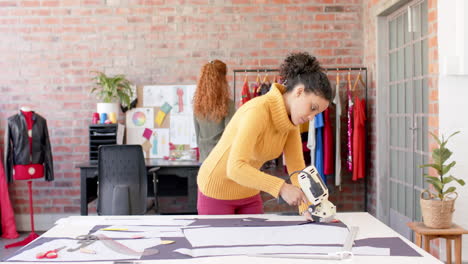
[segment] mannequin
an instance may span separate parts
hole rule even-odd
[[[5,142],[6,148],[6,160],[5,165],[7,174],[9,181],[16,180],[27,180],[28,185],[31,227],[31,233],[24,240],[5,246],[7,248],[19,246],[24,246],[39,236],[35,233],[34,222],[32,187],[32,179],[45,178],[49,181],[53,180],[53,166],[46,122],[44,118],[36,114],[30,107],[22,106],[18,114],[8,118],[8,125]]]

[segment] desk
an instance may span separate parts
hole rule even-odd
[[[446,238],[446,246],[447,264],[451,264],[452,253],[451,252],[451,240],[454,240],[455,248],[455,264],[462,264],[462,234],[468,234],[468,230],[465,229],[455,224],[452,225],[452,227],[445,229],[438,229],[426,227],[422,222],[411,222],[407,223],[408,227],[415,232],[416,241],[416,245],[422,248],[422,241],[424,238],[424,250],[428,252],[430,251],[430,240],[438,238]]]
[[[157,172],[158,176],[165,175],[175,175],[182,178],[187,178],[188,183],[187,190],[189,212],[179,212],[182,213],[192,213],[196,212],[197,192],[197,186],[196,179],[200,165],[202,165],[197,161],[170,161],[162,159],[145,159],[146,168],[149,169],[155,167],[161,167]],[[80,169],[80,207],[81,215],[88,215],[88,203],[97,198],[97,169],[98,165],[97,161],[88,161],[76,165],[76,167]],[[152,177],[149,177],[148,184],[152,184]]]
[[[139,260],[135,263],[202,263],[209,264],[213,263],[234,264],[256,264],[260,263],[277,264],[303,263],[326,264],[346,263],[373,264],[412,264],[416,263],[421,264],[442,264],[442,262],[415,245],[369,214],[360,212],[358,213],[338,213],[336,217],[349,226],[359,226],[359,231],[356,239],[360,239],[380,237],[399,237],[405,243],[421,255],[416,257],[400,256],[354,256],[353,260],[349,261],[323,260],[281,258],[263,258],[244,256],[221,256],[179,259]],[[86,234],[99,222],[105,220],[109,220],[109,216],[72,216],[58,220],[54,227],[45,233],[39,238],[53,238],[74,237],[78,234]],[[120,218],[127,220],[133,219],[154,221],[165,220],[197,218],[243,218],[248,217],[265,218],[276,221],[300,221],[304,219],[300,216],[283,216],[268,214],[262,215],[216,215],[204,216],[200,215],[194,216],[186,215],[182,216],[160,215],[130,216],[112,216],[112,220]],[[112,263],[112,261],[96,261],[92,263]]]

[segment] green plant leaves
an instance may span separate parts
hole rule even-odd
[[[456,187],[452,186],[448,188],[444,191],[445,185],[455,181],[462,186],[466,185],[465,184],[464,180],[455,177],[451,175],[443,177],[456,165],[456,161],[453,161],[446,165],[445,163],[449,160],[453,153],[446,146],[450,138],[459,133],[459,131],[452,133],[447,139],[443,136],[440,138],[434,134],[430,133],[435,140],[439,144],[438,148],[434,148],[432,151],[432,155],[433,163],[420,165],[419,167],[422,168],[430,167],[436,170],[438,174],[438,177],[432,176],[427,175],[429,174],[423,174],[427,182],[432,185],[437,192],[439,197],[442,201],[446,194],[456,191]]]
[[[96,93],[97,97],[102,100],[106,103],[116,102],[118,100],[125,106],[130,105],[130,99],[133,95],[133,90],[132,90],[130,81],[127,80],[124,75],[120,74],[113,77],[106,76],[105,73],[93,71],[96,75],[93,79],[97,87],[94,87],[91,91],[91,93]]]

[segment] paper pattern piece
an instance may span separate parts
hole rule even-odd
[[[170,104],[174,104],[176,99],[174,89],[174,85],[153,85],[149,86],[144,86],[143,89],[143,105],[146,107],[158,107],[162,106],[165,102],[169,102]]]
[[[343,247],[331,246],[293,246],[279,245],[277,246],[256,246],[224,247],[202,248],[191,249],[183,248],[173,250],[176,252],[193,257],[201,257],[224,256],[243,255],[266,254],[324,254],[335,253],[341,251]],[[365,247],[353,247],[352,252],[357,255],[367,255],[390,256],[390,248],[380,248],[363,246]]]
[[[136,108],[130,110],[126,112],[126,126],[129,128],[153,128],[154,126],[154,112],[153,108]]]
[[[190,126],[193,122],[191,117],[186,115],[173,115],[171,118],[170,132],[171,138],[171,143],[178,145],[189,144],[191,143],[191,134],[192,130]]]
[[[279,244],[283,245],[300,244],[344,244],[348,231],[346,228],[333,226],[318,225],[308,224],[309,225],[287,226],[261,227],[223,227],[201,228],[185,229],[184,234],[193,247],[212,246],[225,246],[248,245],[264,245]]]
[[[162,158],[165,156],[169,156],[169,144],[170,140],[169,129],[155,129],[151,130],[153,131],[151,138],[149,142],[150,142],[152,146],[150,152],[150,158]]]

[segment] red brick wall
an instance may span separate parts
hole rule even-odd
[[[16,113],[21,105],[29,105],[48,120],[49,130],[54,155],[56,180],[52,182],[34,181],[35,213],[79,213],[79,173],[74,164],[88,158],[88,146],[87,127],[97,101],[89,94],[92,84],[90,71],[97,70],[112,74],[123,73],[135,84],[195,83],[201,64],[215,58],[225,61],[230,69],[263,67],[276,68],[289,51],[305,50],[319,57],[325,67],[348,66],[361,66],[363,58],[362,23],[362,4],[360,0],[230,0],[226,1],[192,0],[41,0],[2,0],[0,4],[0,33],[2,37],[0,44],[0,89],[1,93],[0,110],[0,135],[3,140],[6,117]],[[10,186],[11,195],[16,213],[28,213],[26,182],[16,182]]]

